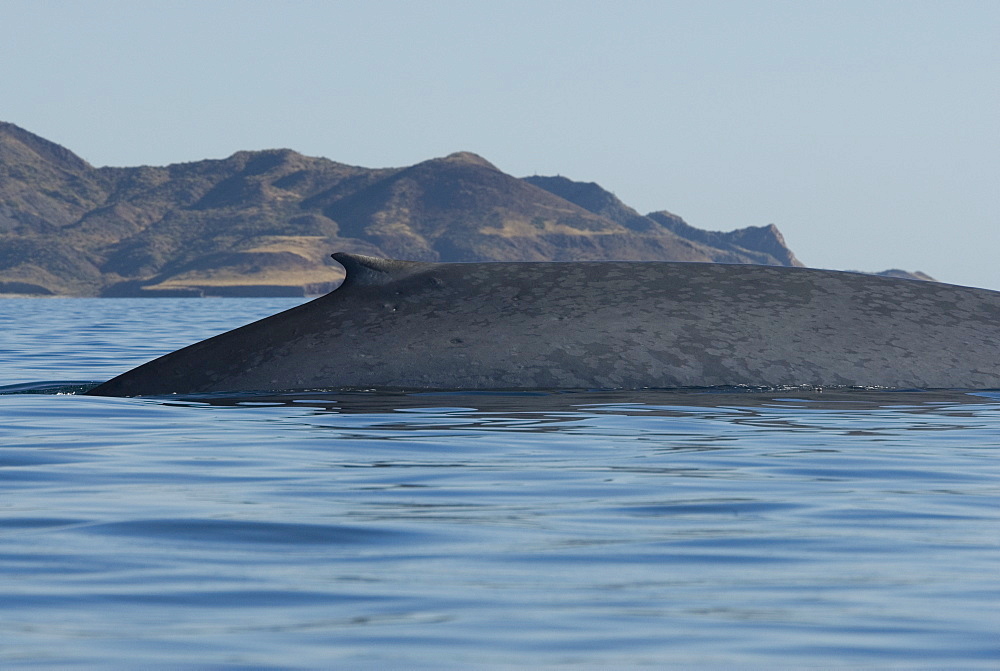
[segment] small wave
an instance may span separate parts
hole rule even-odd
[[[1000,399],[983,392],[971,393],[965,390],[898,389],[849,387],[825,388],[801,386],[769,387],[735,387],[694,387],[667,389],[621,390],[568,389],[528,390],[435,390],[389,391],[327,390],[258,392],[218,392],[150,397],[144,399],[167,405],[190,407],[246,408],[308,407],[341,413],[387,413],[431,409],[437,412],[474,409],[484,412],[574,412],[582,409],[613,408],[624,413],[626,406],[671,407],[718,407],[726,405],[753,406],[787,402],[804,403],[813,408],[842,408],[846,404],[870,408],[906,404],[951,403],[964,404]]]
[[[178,519],[144,519],[97,524],[81,529],[90,533],[153,538],[168,542],[181,540],[222,543],[314,545],[341,545],[363,543],[373,544],[398,543],[404,538],[415,539],[432,536],[421,532],[367,526],[354,526],[331,524],[286,523],[250,520],[209,519]]]
[[[87,381],[41,381],[37,382],[24,383],[9,385],[0,385],[0,395],[15,394],[41,394],[46,395],[69,394],[81,394],[96,386],[99,382]]]

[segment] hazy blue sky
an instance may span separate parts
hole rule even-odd
[[[310,155],[371,167],[401,166],[460,150],[476,151],[511,175],[556,174],[600,184],[640,211],[668,209],[700,228],[720,230],[775,222],[802,261],[814,267],[873,270],[895,267],[924,271],[948,282],[1000,288],[1000,1],[660,2],[433,1],[393,2],[275,1],[192,2],[0,0],[5,35],[0,42],[0,118],[64,145],[95,165],[156,165],[227,156],[237,150],[288,147]]]

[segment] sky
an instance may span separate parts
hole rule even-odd
[[[540,0],[288,1],[0,0],[5,32],[0,44],[0,118],[60,144],[97,166],[161,165],[230,156],[235,151],[287,147],[308,155],[366,167],[404,166],[457,151],[475,151],[511,175],[558,175],[599,184],[641,212],[669,210],[696,227],[716,231],[775,223],[796,255],[808,266],[846,270],[919,269],[945,282],[1000,289],[1000,1],[730,1]]]

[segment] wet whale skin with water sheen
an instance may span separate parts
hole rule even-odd
[[[792,385],[1000,389],[1000,293],[945,284],[803,268],[668,262],[425,263],[390,260],[340,253],[333,257],[347,269],[346,281],[337,289],[318,299],[160,357],[94,388],[90,394],[121,396],[308,389],[629,389],[727,385],[776,386]]]

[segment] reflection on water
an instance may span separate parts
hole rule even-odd
[[[998,448],[1000,405],[995,394],[904,392],[687,392],[496,394],[308,394],[146,399],[16,394],[1,396],[6,443],[0,454],[6,504],[0,522],[0,571],[8,576],[0,604],[1,660],[63,665],[222,664],[310,669],[325,666],[426,668],[523,664],[770,666],[990,667],[1000,656],[995,636],[1000,579]]]

